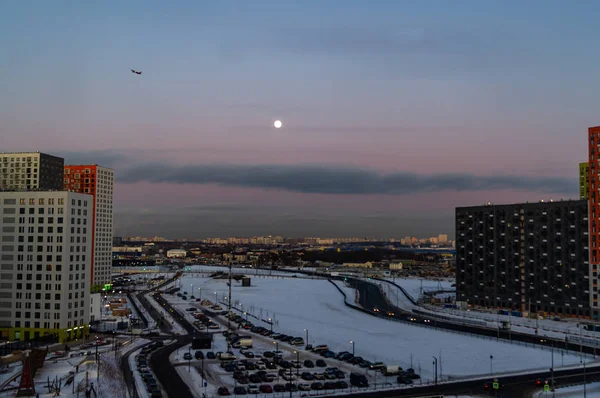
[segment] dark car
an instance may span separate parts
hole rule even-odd
[[[323,384],[320,382],[315,382],[311,384],[311,389],[314,390],[322,390],[323,388]]]
[[[345,381],[341,380],[336,382],[336,388],[339,389],[346,389],[348,388],[348,384]]]
[[[273,390],[271,386],[267,384],[262,384],[264,385],[260,385],[259,390],[262,393],[273,393]]]
[[[337,387],[337,382],[326,382],[323,384],[323,388],[327,390],[332,389],[336,389]]]
[[[336,358],[343,361],[346,361],[353,358],[354,357],[353,354],[349,353],[346,353],[342,355]]]
[[[316,361],[316,366],[319,367],[326,367],[327,365],[325,361],[321,359],[320,359]]]
[[[273,386],[273,390],[276,392],[285,392],[285,386],[282,384],[276,384]]]
[[[351,373],[350,376],[350,384],[357,387],[368,387],[368,381],[365,375],[357,373]]]
[[[227,387],[219,387],[217,393],[221,396],[229,396],[230,394],[230,393]]]
[[[195,358],[198,359],[203,359],[204,357],[204,353],[201,351],[196,351],[195,354]]]
[[[246,395],[247,393],[246,388],[245,388],[241,386],[238,386],[234,388],[234,394],[237,395]]]
[[[314,368],[314,364],[313,361],[309,360],[305,360],[303,364],[304,364],[304,367],[309,368]]]
[[[207,351],[206,358],[209,359],[215,359],[216,357],[215,353],[211,351],[209,351],[208,353]]]
[[[275,355],[276,354],[270,351],[266,351],[263,353],[263,357],[268,358],[273,358]]]
[[[301,378],[307,381],[311,381],[314,380],[314,377],[312,373],[308,372],[304,372],[301,374]]]
[[[289,391],[293,392],[298,391],[298,389],[295,383],[286,383],[285,386],[285,391],[289,392]]]

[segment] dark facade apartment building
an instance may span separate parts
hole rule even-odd
[[[590,284],[591,273],[589,263],[588,200],[565,201],[476,206],[456,208],[456,267],[457,301],[475,306],[537,312],[538,314],[590,318],[598,315],[591,313],[591,299],[597,296],[597,287]]]
[[[11,152],[9,153],[0,153],[0,191],[63,191],[64,164],[64,159],[62,158],[39,152]]]

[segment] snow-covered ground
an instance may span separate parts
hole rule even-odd
[[[426,379],[431,378],[433,373],[431,356],[437,356],[441,365],[440,374],[444,377],[449,376],[488,375],[491,364],[493,374],[525,369],[545,369],[551,361],[551,351],[472,336],[446,332],[421,326],[399,323],[377,318],[352,310],[344,305],[342,295],[327,280],[309,280],[297,278],[252,278],[252,287],[242,287],[240,283],[233,282],[232,299],[234,306],[243,306],[245,311],[262,319],[274,318],[274,330],[305,338],[304,328],[309,330],[309,342],[315,344],[328,344],[333,351],[352,350],[350,340],[354,341],[356,354],[372,361],[383,361],[389,364],[397,364],[405,368],[413,367]],[[225,280],[214,280],[198,275],[184,275],[181,285],[202,289],[203,297],[209,298],[216,297],[220,302],[224,302],[228,288]],[[561,358],[565,365],[579,362],[579,356],[565,352],[563,356],[555,349],[555,361]],[[255,320],[255,324],[269,325]],[[171,301],[174,296],[164,295]],[[183,306],[190,304],[178,303]],[[490,364],[490,354],[493,358]]]
[[[416,309],[434,314],[442,314],[447,317],[454,318],[458,321],[466,319],[486,321],[487,326],[495,328],[505,321],[509,321],[511,325],[511,330],[524,333],[535,334],[537,328],[537,334],[541,337],[563,338],[567,337],[573,342],[582,341],[584,345],[595,346],[600,346],[600,333],[584,330],[580,325],[578,320],[567,319],[559,321],[548,319],[539,320],[496,314],[488,312],[472,310],[468,311],[424,304],[416,306],[396,287],[389,283],[374,281],[372,282],[380,286],[392,304],[409,311]],[[414,298],[418,298],[422,282],[424,291],[430,291],[444,289],[451,289],[452,281],[423,281],[419,279],[395,278],[395,283],[401,286]]]
[[[69,398],[82,397],[86,389],[93,385],[97,393],[98,398],[127,398],[127,390],[120,367],[120,355],[146,342],[144,339],[137,339],[133,342],[122,340],[124,344],[116,355],[111,349],[111,345],[103,346],[98,349],[100,374],[95,359],[95,349],[75,347],[71,349],[68,356],[52,359],[53,355],[49,354],[42,368],[37,371],[34,381],[36,391],[41,398],[52,397],[54,393],[48,388],[48,382],[57,384],[61,384],[60,396]],[[0,393],[0,397],[11,397],[15,396],[15,390]],[[85,353],[92,350],[92,355],[70,356],[81,352]],[[73,378],[73,382],[65,384],[69,378]],[[10,385],[18,386],[17,382]]]
[[[554,394],[550,393],[546,393],[542,391],[534,394],[533,397],[545,398],[548,397],[575,398],[579,398],[584,396],[584,386],[582,385],[575,386],[558,388]],[[586,396],[589,398],[600,398],[600,383],[588,383],[585,387]]]
[[[392,278],[388,277],[386,279],[395,283],[405,289],[408,294],[416,301],[424,293],[443,290],[454,290],[452,284],[456,283],[454,279],[431,280],[419,278]]]

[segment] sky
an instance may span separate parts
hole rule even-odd
[[[599,2],[593,0],[572,2],[546,0],[510,1],[364,1],[351,0],[162,1],[44,2],[23,0],[0,3],[0,151],[41,151],[65,157],[66,164],[93,163],[115,168],[115,235],[185,237],[275,235],[296,236],[358,236],[391,237],[454,234],[454,211],[457,206],[578,198],[578,163],[586,160],[587,127],[600,125],[597,101],[600,54],[597,50]],[[283,120],[282,129],[273,128],[274,120]]]

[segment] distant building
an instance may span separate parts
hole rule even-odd
[[[368,262],[364,263],[343,263],[343,267],[364,268],[371,268],[373,267],[373,263],[371,262]]]
[[[113,201],[114,173],[112,169],[107,168],[96,165],[66,165],[64,169],[64,189],[70,191],[91,194],[93,198],[92,238],[93,242],[92,251],[92,262],[91,285],[104,285],[110,283],[111,279],[112,257],[113,215]]]
[[[439,234],[437,239],[439,244],[443,244],[448,242],[448,238],[447,234]]]
[[[397,263],[390,263],[389,265],[389,269],[392,270],[402,270],[403,268],[403,263],[399,262]]]
[[[115,256],[130,256],[134,255],[137,256],[141,256],[143,252],[143,247],[141,246],[114,246],[116,247],[112,247],[112,255]]]
[[[579,181],[580,195],[580,199],[589,199],[589,162],[579,163]]]
[[[62,158],[38,152],[12,152],[10,153],[0,153],[0,191],[63,191],[63,173],[64,159]]]
[[[167,251],[167,258],[185,258],[187,255],[187,251],[182,249],[172,249]]]
[[[456,208],[456,265],[457,301],[487,308],[500,308],[571,317],[588,318],[593,315],[590,309],[592,284],[590,280],[592,273],[589,264],[588,229],[588,204],[586,200],[528,203],[466,207]]]

